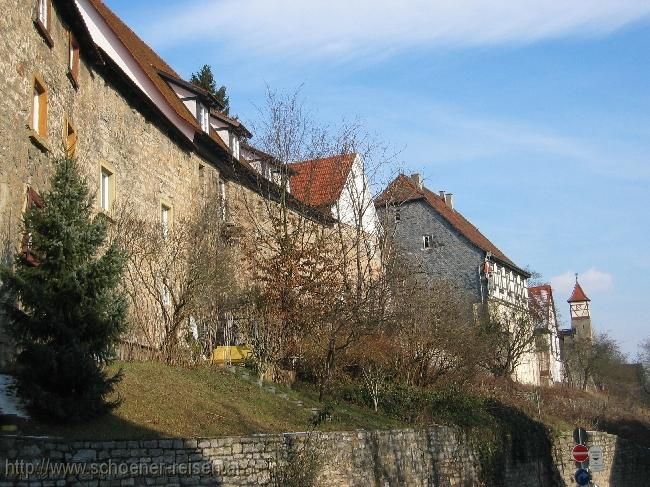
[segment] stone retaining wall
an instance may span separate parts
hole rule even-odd
[[[150,485],[182,485],[249,486],[268,485],[272,476],[286,465],[288,451],[319,452],[315,457],[323,462],[318,479],[321,486],[473,486],[482,485],[478,456],[469,446],[462,433],[452,428],[438,426],[423,430],[410,430],[339,432],[309,435],[304,433],[277,434],[213,439],[160,439],[129,441],[90,441],[70,442],[44,438],[0,437],[0,486],[28,485],[45,486],[83,485],[102,486]],[[525,455],[508,453],[499,479],[491,481],[494,486],[562,486],[575,484],[572,478],[576,466],[570,459],[572,440],[569,434],[556,439],[552,452],[528,451]],[[650,478],[650,450],[633,445],[612,435],[594,433],[591,439],[592,444],[600,444],[605,450],[606,471],[594,478],[599,487],[621,487],[642,485],[638,480]],[[310,468],[309,455],[299,456],[293,460],[302,470]]]

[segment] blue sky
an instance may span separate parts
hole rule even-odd
[[[479,0],[411,0],[407,2],[318,0],[185,0],[104,0],[108,5],[186,79],[203,64],[210,64],[219,83],[227,85],[233,112],[245,122],[255,118],[258,106],[263,106],[266,87],[293,92],[301,84],[304,102],[325,125],[357,117],[369,131],[396,150],[405,172],[421,172],[429,189],[454,192],[456,207],[514,261],[537,271],[554,284],[556,302],[566,324],[568,316],[567,301],[577,271],[592,302],[592,321],[597,331],[608,331],[633,358],[639,340],[650,337],[650,310],[646,293],[650,292],[650,215],[650,62],[650,4],[645,0],[531,0],[483,2]]]

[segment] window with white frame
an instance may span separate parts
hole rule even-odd
[[[39,136],[44,138],[47,137],[47,117],[48,111],[47,90],[43,81],[36,77],[34,77],[32,114],[31,127]]]
[[[394,213],[394,219],[395,223],[399,223],[401,221],[401,217],[400,208],[395,208]]]
[[[80,52],[79,45],[73,33],[69,31],[69,38],[68,67],[70,75],[75,86],[78,86],[79,71],[80,63]]]
[[[220,217],[221,221],[226,221],[227,214],[226,205],[226,193],[225,182],[223,179],[219,179],[218,183],[219,205]]]
[[[209,133],[210,125],[210,120],[209,122],[210,117],[208,108],[203,104],[197,101],[197,120],[198,120],[202,130],[207,133]]]
[[[240,155],[240,142],[238,137],[235,133],[231,132],[229,132],[229,144],[232,154],[235,159],[239,159]]]
[[[100,172],[100,207],[103,212],[110,213],[111,209],[112,209],[115,197],[115,178],[114,173],[102,165]]]
[[[171,206],[163,203],[161,205],[161,224],[163,237],[166,238],[168,237],[172,222],[172,210]]]
[[[169,286],[169,281],[166,277],[162,279],[161,288],[161,297],[162,305],[166,308],[168,308],[171,304],[171,292]]]
[[[41,24],[47,29],[49,29],[49,0],[38,0],[38,6],[37,17]]]
[[[432,235],[428,235],[424,234],[422,238],[423,244],[423,249],[428,249],[432,248],[432,243],[433,243],[432,239]]]
[[[278,168],[273,168],[271,169],[270,170],[270,180],[274,183],[278,185],[282,184],[282,173],[280,169]]]
[[[51,34],[52,15],[51,12],[51,0],[36,0],[33,17],[34,24],[37,30],[41,35],[46,43],[51,49],[54,45],[54,41]]]

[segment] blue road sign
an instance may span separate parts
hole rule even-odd
[[[576,471],[574,478],[579,486],[585,486],[589,484],[591,477],[589,473],[586,469],[581,468]]]

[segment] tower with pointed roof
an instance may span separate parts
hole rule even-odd
[[[577,273],[576,275],[576,282],[572,293],[568,301],[570,309],[571,327],[577,338],[592,340],[592,329],[589,304],[591,300],[587,296],[579,283]]]

